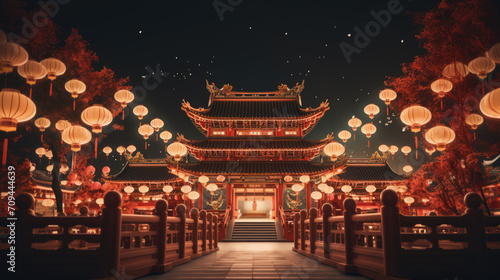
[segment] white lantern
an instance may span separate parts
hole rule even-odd
[[[316,201],[317,201],[322,198],[322,193],[318,191],[313,191],[311,194],[311,198],[315,200]]]
[[[124,188],[124,192],[128,194],[129,195],[135,191],[134,187],[130,186],[127,186]]]
[[[289,183],[289,182],[293,181],[293,177],[289,175],[287,175],[284,177],[284,181]]]
[[[181,187],[181,193],[182,191],[185,195],[186,194],[192,191],[192,187],[188,185],[185,185]]]
[[[367,185],[365,189],[366,189],[366,190],[370,195],[376,191],[376,187],[373,185]]]
[[[218,186],[216,184],[212,183],[210,184],[208,184],[206,188],[207,188],[207,190],[211,192],[212,195],[218,188]]]
[[[172,192],[173,191],[173,187],[170,185],[166,185],[163,187],[163,191],[168,194]]]
[[[203,175],[199,177],[198,180],[200,183],[205,184],[209,181],[209,178],[207,176]]]
[[[408,204],[409,205],[411,205],[415,201],[413,197],[406,197],[405,199],[404,197],[404,202]]]
[[[344,185],[341,187],[341,191],[345,193],[348,193],[352,191],[352,187],[349,185]]]
[[[297,193],[301,192],[304,187],[302,186],[304,185],[299,184],[296,184],[292,185],[292,190],[296,192]]]
[[[309,182],[310,181],[310,177],[307,175],[303,175],[300,177],[300,181],[305,184]]]
[[[139,187],[139,193],[140,191],[143,195],[149,191],[149,187],[145,185],[143,185]]]
[[[328,185],[324,183],[320,183],[322,184],[319,184],[317,188],[321,191],[323,191],[324,193],[325,189],[329,186]]]
[[[188,198],[194,201],[195,200],[199,198],[200,196],[200,194],[199,193],[195,191],[192,191],[188,193]]]

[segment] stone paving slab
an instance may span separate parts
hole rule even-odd
[[[163,274],[151,275],[139,278],[145,280],[192,280],[214,279],[221,280],[229,280],[264,279],[268,280],[277,279],[295,279],[299,280],[308,279],[315,280],[328,279],[343,280],[341,279],[358,280],[368,279],[367,278],[355,275],[346,275],[334,268],[321,263],[292,251],[292,247],[293,243],[275,242],[264,242],[260,243],[254,242],[219,242],[220,250],[182,265],[175,267],[170,271]]]

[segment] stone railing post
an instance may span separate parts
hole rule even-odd
[[[212,239],[213,233],[213,229],[212,231],[213,223],[213,214],[209,212],[206,216],[207,220],[207,232],[208,246],[208,250],[212,250],[213,246],[213,237]]]
[[[381,225],[384,261],[384,275],[396,277],[399,275],[399,262],[401,247],[399,215],[399,208],[396,206],[398,202],[398,196],[394,190],[387,189],[381,192],[381,200],[382,204],[381,213]]]
[[[207,238],[207,213],[205,210],[201,210],[199,214],[199,218],[202,222],[201,239],[202,251],[206,251],[207,249],[207,242],[206,244]]]
[[[104,207],[102,210],[102,222],[103,220],[101,235],[101,242],[100,247],[102,251],[103,260],[103,273],[107,275],[111,275],[113,270],[115,271],[119,271],[119,256],[121,236],[122,213],[120,208],[122,201],[121,194],[115,191],[109,191],[104,198]]]
[[[198,252],[198,245],[199,239],[198,234],[199,214],[199,213],[198,209],[194,208],[192,209],[191,210],[191,219],[193,219],[192,234],[193,249],[193,254],[197,254]]]
[[[354,224],[352,218],[353,215],[356,214],[356,203],[354,199],[350,198],[346,198],[343,203],[344,207],[344,231],[345,253],[345,264],[343,264],[343,270],[347,272],[351,272],[353,267],[354,233]]]
[[[219,216],[215,215],[213,217],[213,232],[214,230],[213,237],[213,247],[214,249],[218,248],[218,235],[219,231],[218,222],[218,217]]]
[[[166,240],[167,218],[168,203],[165,199],[161,199],[156,202],[155,206],[156,214],[159,218],[159,221],[157,231],[157,236],[158,258],[158,266],[163,266],[166,261]],[[160,270],[163,271],[165,270]]]
[[[326,203],[322,205],[323,222],[322,220],[323,226],[322,224],[323,230],[323,239],[324,253],[324,257],[328,259],[330,254],[331,232],[331,225],[329,221],[329,219],[332,215],[333,211],[333,207],[330,203]]]
[[[482,199],[479,194],[470,192],[464,197],[464,201],[467,208],[464,218],[468,217],[467,221],[468,227],[467,226],[468,246],[474,256],[473,259],[478,278],[487,278],[486,276],[488,267],[486,266],[487,262],[486,255],[487,257],[487,250],[486,235],[484,221],[484,214],[482,209],[479,209],[482,204]]]
[[[88,217],[88,212],[89,210],[87,206],[84,206],[79,209],[80,215],[78,216],[83,217]],[[85,234],[89,231],[88,230],[87,226],[81,224],[80,233]],[[87,242],[83,240],[80,240],[80,248],[83,248],[87,246]]]
[[[295,213],[294,216],[294,247],[297,251],[299,248],[299,231],[300,215],[299,213]]]
[[[30,265],[31,261],[29,257],[32,244],[32,234],[33,230],[31,225],[31,221],[34,216],[33,210],[35,203],[34,197],[28,193],[22,193],[17,196],[15,202],[18,209],[15,213],[15,218],[18,220],[12,221],[15,225],[15,229],[16,239],[23,242],[16,242],[16,252],[15,256],[7,256],[7,261],[13,260],[16,266],[16,271],[27,271]],[[9,225],[11,221],[7,221],[7,225]],[[8,233],[10,235],[10,229]]]
[[[312,207],[314,208],[310,208],[309,213],[309,237],[310,245],[309,250],[311,254],[314,254],[316,247],[316,234],[317,230],[316,226],[315,221],[318,215],[318,211],[317,208]]]
[[[176,208],[176,216],[180,218],[179,229],[178,237],[179,247],[179,259],[183,259],[185,257],[185,253],[186,233],[186,206],[183,204],[178,204]]]
[[[300,211],[300,230],[301,246],[301,250],[304,251],[305,251],[305,228],[304,221],[306,220],[307,216],[307,211],[303,209],[303,210]]]

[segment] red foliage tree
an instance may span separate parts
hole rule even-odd
[[[482,129],[478,138],[474,141],[472,132],[464,121],[469,113],[480,113],[478,104],[483,94],[483,85],[487,92],[498,86],[499,75],[490,76],[484,81],[471,74],[462,79],[453,80],[453,90],[442,100],[445,108],[441,109],[439,98],[431,91],[430,86],[433,81],[443,77],[442,71],[445,66],[456,61],[466,64],[473,59],[484,54],[493,44],[499,41],[496,18],[492,13],[495,9],[485,0],[449,1],[443,0],[437,7],[427,12],[416,14],[415,21],[422,28],[416,36],[427,53],[417,57],[411,62],[402,65],[402,75],[398,77],[389,77],[386,82],[386,87],[394,89],[398,94],[398,98],[390,105],[398,112],[411,105],[416,104],[426,107],[432,112],[432,121],[424,127],[428,129],[440,123],[445,124],[455,131],[457,139],[440,155],[433,158],[429,156],[427,162],[411,178],[409,184],[409,194],[419,198],[429,198],[433,208],[444,214],[459,214],[464,210],[463,197],[469,190],[481,193],[485,182],[484,171],[478,158],[499,154],[500,150],[499,139],[500,125],[498,121],[485,118],[486,129]],[[427,180],[432,180],[439,185],[433,189],[429,188]],[[423,139],[425,128],[420,135]]]
[[[44,142],[40,144],[40,131],[30,122],[24,125],[18,125],[17,131],[6,136],[17,141],[9,146],[9,164],[14,166],[18,170],[29,170],[24,159],[29,157],[31,152],[38,146],[43,146],[57,154],[54,158],[59,158],[63,163],[72,156],[68,145],[61,145],[61,139],[59,131],[55,127],[55,123],[59,120],[64,119],[76,124],[82,124],[80,116],[82,110],[94,104],[101,104],[112,112],[113,116],[117,116],[122,110],[120,104],[114,100],[113,95],[118,89],[131,89],[127,86],[128,78],[117,78],[113,70],[106,67],[95,69],[93,65],[99,60],[95,52],[90,49],[88,44],[76,29],[72,29],[70,35],[62,41],[60,27],[49,19],[43,27],[37,28],[36,34],[25,43],[20,44],[28,51],[30,58],[38,61],[50,57],[59,58],[67,67],[66,73],[56,78],[53,83],[53,95],[49,96],[49,83],[48,79],[39,80],[33,88],[33,100],[37,107],[37,114],[33,120],[42,116],[50,119],[52,124],[44,133]],[[89,186],[94,177],[86,174],[85,169],[93,153],[93,147],[91,143],[82,148],[77,157],[78,161],[72,168],[71,172],[77,174],[79,179],[83,184],[77,196],[92,196],[93,200],[98,197],[102,196],[102,191],[89,191]],[[13,29],[4,31],[20,34],[21,20],[22,16],[30,17],[35,11],[26,11],[22,2],[14,0],[9,0],[6,6],[10,12],[2,15],[2,24]],[[86,91],[77,98],[76,111],[72,110],[72,97],[65,89],[65,83],[72,78],[78,79],[86,84]],[[24,94],[29,90],[28,86],[22,78],[14,72],[8,76],[7,87],[20,89]],[[123,126],[115,124],[103,129],[103,133],[92,135],[102,140],[109,133],[115,130],[122,130]],[[30,186],[29,173],[21,173],[25,179],[19,183],[16,193],[20,193],[20,189],[26,190]],[[29,146],[33,149],[22,152],[25,146]],[[62,209],[60,201],[58,201],[58,210]],[[0,189],[4,191],[4,183]]]

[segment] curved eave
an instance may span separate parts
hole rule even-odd
[[[116,174],[108,176],[102,178],[104,182],[123,184],[129,183],[136,184],[152,184],[172,183],[180,179],[174,174],[170,173],[169,164],[141,163],[136,163],[132,164],[128,163],[122,168],[122,170]],[[153,179],[147,178],[153,176],[158,176],[158,170],[156,174],[147,173],[153,169],[153,168],[161,169],[160,172],[164,169],[164,173],[160,175],[165,175],[167,174],[173,178],[163,179]],[[135,172],[130,170],[132,168],[138,169],[142,169]]]
[[[233,122],[240,121],[260,121],[264,120],[269,121],[301,121],[306,122],[311,119],[310,123],[302,129],[303,131],[303,135],[305,135],[311,131],[327,110],[330,110],[329,106],[321,106],[317,108],[309,111],[308,110],[306,115],[295,117],[289,117],[267,118],[255,117],[257,118],[245,117],[238,118],[230,117],[217,117],[205,116],[196,111],[189,109],[191,108],[182,107],[182,110],[184,110],[193,123],[201,133],[207,136],[207,128],[201,124],[202,122],[219,121]]]
[[[217,151],[233,152],[234,151],[260,151],[264,150],[283,151],[305,151],[320,150],[324,148],[328,143],[333,142],[333,139],[324,139],[319,141],[315,141],[301,140],[313,144],[309,147],[304,147],[282,148],[269,147],[261,148],[214,148],[210,147],[204,148],[194,145],[208,140],[195,141],[181,140],[181,141],[188,149],[191,153],[196,152],[207,152],[216,150]],[[236,140],[232,140],[230,141],[240,142]]]

